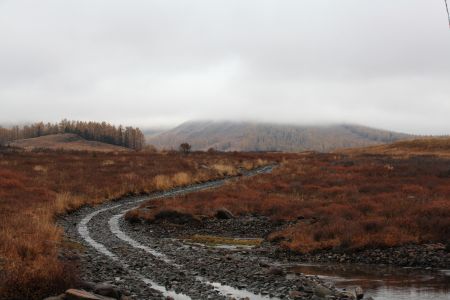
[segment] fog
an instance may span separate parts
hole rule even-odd
[[[87,1],[18,1],[0,0],[0,123],[36,121],[57,121],[61,119],[100,120],[146,127],[173,126],[185,121],[199,119],[240,120],[308,124],[317,123],[353,123],[411,133],[428,134],[450,134],[450,32],[444,2],[424,0],[339,0],[305,0],[279,1],[255,0],[237,1],[233,0]]]

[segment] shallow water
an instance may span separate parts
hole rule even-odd
[[[345,265],[299,265],[291,268],[292,273],[301,273],[309,275],[316,275],[321,278],[336,283],[336,287],[341,288],[347,288],[357,285],[362,287],[365,292],[365,298],[371,296],[377,300],[421,300],[425,299],[442,300],[450,300],[450,270],[429,270],[413,268],[406,268],[383,266],[349,264]]]

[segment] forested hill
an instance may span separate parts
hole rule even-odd
[[[75,121],[63,120],[58,123],[45,123],[41,122],[23,126],[14,126],[7,128],[0,127],[0,145],[9,143],[13,141],[34,138],[51,135],[60,134],[75,134],[89,141],[95,141],[129,148],[139,150],[143,147],[145,142],[143,134],[139,128],[116,126],[103,122],[93,122]]]
[[[410,135],[355,125],[309,126],[287,125],[245,122],[230,122],[196,121],[184,123],[173,129],[147,139],[147,142],[159,148],[170,149],[175,149],[183,142],[191,143],[193,150],[205,150],[212,148],[222,151],[303,151],[307,150],[328,151],[337,149],[375,145],[394,142],[399,140],[413,138]]]

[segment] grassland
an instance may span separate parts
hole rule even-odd
[[[260,159],[261,155],[229,153],[192,153],[187,156],[176,153],[116,152],[56,151],[33,151],[29,152],[5,148],[0,151],[0,299],[41,299],[47,295],[59,292],[70,286],[76,278],[70,263],[61,260],[58,255],[63,247],[77,247],[71,243],[63,240],[63,231],[55,225],[55,219],[58,215],[67,213],[85,205],[95,205],[102,202],[132,194],[148,193],[221,177],[225,175],[237,174],[239,168],[252,168],[265,162]]]
[[[131,151],[131,149],[123,147],[96,141],[89,141],[83,138],[78,135],[69,133],[63,133],[57,134],[49,135],[33,138],[18,140],[8,143],[12,146],[22,148],[26,150],[42,149],[63,150],[69,150],[104,152],[116,152]]]
[[[448,141],[440,140],[402,142],[388,146],[326,154],[310,153],[291,154],[281,153],[192,153],[184,156],[175,152],[155,153],[138,152],[34,151],[24,151],[5,148],[0,150],[0,299],[40,299],[45,295],[60,291],[72,284],[76,278],[71,263],[58,258],[62,247],[80,247],[63,239],[62,230],[55,225],[55,217],[70,212],[84,205],[93,205],[128,195],[146,193],[237,174],[240,168],[249,169],[275,160],[280,164],[272,173],[227,184],[221,188],[152,202],[152,209],[132,211],[133,217],[150,220],[159,212],[166,210],[213,217],[218,208],[226,208],[236,215],[263,215],[275,220],[290,221],[291,225],[270,235],[269,239],[288,249],[300,252],[313,252],[317,250],[336,249],[351,251],[364,248],[394,246],[411,243],[448,242],[450,223],[450,166]]]
[[[365,148],[346,149],[340,152],[350,154],[379,154],[397,157],[401,157],[420,156],[427,155],[450,158],[450,137],[435,137],[433,138],[426,138],[411,140],[400,141],[392,144],[374,146]]]
[[[450,236],[450,161],[447,157],[449,150],[446,146],[447,141],[428,141],[404,142],[386,147],[401,148],[404,154],[410,146],[414,155],[373,154],[373,149],[328,154],[308,153],[287,157],[273,173],[246,180],[215,190],[199,192],[176,198],[159,200],[152,203],[153,210],[139,210],[129,213],[151,222],[156,213],[166,210],[175,210],[179,212],[212,217],[218,208],[226,208],[236,215],[260,214],[275,220],[290,221],[291,225],[270,235],[269,239],[280,244],[281,247],[304,253],[325,250],[353,251],[368,248],[375,248],[426,243],[449,243]],[[430,151],[440,155],[429,155]],[[422,151],[427,155],[418,155]]]

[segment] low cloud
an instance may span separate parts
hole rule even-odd
[[[351,0],[269,1],[265,0],[131,1],[18,1],[2,0],[0,4],[0,122],[32,121],[37,120],[56,121],[62,118],[104,120],[141,126],[172,125],[191,119],[238,119],[296,123],[322,123],[351,122],[412,133],[433,134],[450,134],[450,58],[450,36],[444,5],[437,1],[410,0],[386,1]]]

